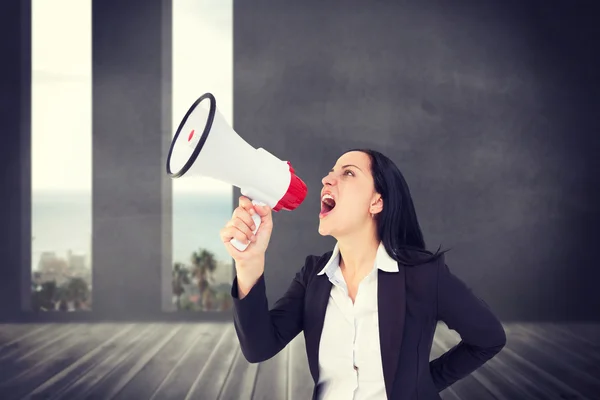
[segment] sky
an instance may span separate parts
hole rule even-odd
[[[91,191],[92,167],[92,118],[91,0],[32,0],[32,190]],[[232,120],[233,94],[233,0],[173,0],[173,107],[172,130],[173,134],[187,110],[196,99],[206,92],[214,93],[218,109],[230,125]],[[184,178],[173,181],[173,192],[194,192],[201,191],[231,193],[231,186],[208,178]]]

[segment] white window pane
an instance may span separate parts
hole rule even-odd
[[[32,0],[32,115],[31,150],[32,164],[32,309],[59,310],[72,310],[89,309],[91,305],[91,253],[92,209],[91,194],[92,172],[92,129],[91,0]],[[56,290],[52,293],[51,282],[56,283]]]
[[[171,286],[171,282],[162,282],[170,287],[179,287],[180,297],[174,292],[172,309],[186,309],[200,311],[217,311],[231,308],[232,261],[219,238],[219,232],[232,214],[232,186],[207,178],[185,178],[173,179],[173,260],[172,267],[179,263],[185,266],[191,280],[187,284],[182,277],[175,280],[176,285]],[[172,40],[173,108],[173,135],[186,112],[195,100],[207,91],[215,95],[220,113],[232,125],[233,89],[233,0],[178,0],[173,2]],[[203,290],[203,284],[193,279],[194,272],[199,272],[199,266],[192,263],[192,253],[205,250],[213,256],[215,269],[209,281],[209,290]]]

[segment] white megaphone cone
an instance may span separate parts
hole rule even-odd
[[[307,193],[307,186],[295,173],[290,163],[281,160],[261,148],[256,149],[241,138],[227,123],[216,107],[215,97],[210,93],[206,93],[196,100],[182,120],[171,143],[166,164],[167,174],[172,178],[179,178],[185,176],[203,176],[212,178],[240,188],[243,195],[248,197],[256,204],[265,204],[271,207],[274,212],[282,209],[293,210],[303,202]],[[234,239],[230,243],[240,251],[244,251],[249,246]],[[253,233],[257,231],[261,223],[260,216],[254,213],[253,218],[256,227]]]

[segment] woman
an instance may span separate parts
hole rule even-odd
[[[274,356],[303,330],[310,371],[315,383],[313,399],[337,400],[406,399],[440,399],[439,392],[478,368],[502,349],[507,340],[502,325],[485,303],[474,295],[466,285],[451,273],[444,260],[444,252],[431,253],[427,251],[407,184],[395,164],[381,153],[370,150],[353,150],[342,155],[322,183],[319,234],[332,236],[338,241],[334,249],[320,256],[309,255],[283,296],[268,310],[264,277],[265,254],[273,227],[270,208],[252,205],[249,199],[242,197],[231,219],[221,231],[221,238],[236,263],[236,277],[233,282],[234,322],[243,353],[249,362],[261,362]],[[438,319],[460,334],[462,341],[436,360],[428,361]],[[232,237],[251,244],[241,253],[229,243]],[[262,220],[259,230],[253,235],[252,213],[258,213]]]

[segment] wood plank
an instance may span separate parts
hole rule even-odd
[[[72,381],[61,390],[53,394],[52,399],[62,399],[83,398],[87,395],[92,395],[96,385],[112,372],[122,362],[126,361],[129,356],[146,343],[157,338],[157,324],[136,324],[134,330],[112,343],[113,349],[103,357],[96,358],[85,368],[85,372]]]
[[[126,384],[129,379],[130,371],[138,369],[140,364],[144,363],[148,356],[156,353],[160,347],[164,346],[180,328],[180,325],[166,324],[157,324],[146,335],[136,342],[120,355],[117,361],[104,371],[107,372],[98,376],[99,379],[94,379],[92,384],[84,386],[80,386],[83,390],[78,391],[78,398],[95,399],[110,399]]]
[[[559,379],[554,377],[536,365],[515,352],[511,348],[506,348],[498,357],[503,358],[514,370],[527,377],[535,384],[534,388],[544,393],[543,399],[589,399],[576,389],[566,384]]]
[[[491,372],[509,385],[504,389],[516,392],[513,396],[518,399],[522,398],[533,399],[553,399],[555,395],[547,390],[547,388],[538,386],[535,381],[531,380],[528,375],[524,374],[513,366],[511,362],[503,359],[502,354],[508,349],[508,344],[501,352],[486,363],[479,371],[491,369]],[[507,338],[507,342],[510,343],[513,332],[511,327],[505,327]],[[447,334],[454,337],[456,341],[460,338],[458,333],[449,329]]]
[[[310,397],[313,387],[305,352],[303,335],[299,335],[274,358],[259,364],[251,364],[243,357],[232,323],[202,323],[121,324],[2,324],[3,343],[0,347],[0,396],[1,400],[22,399],[100,398],[104,399],[157,398],[196,398],[220,400],[253,399],[302,400]],[[600,327],[582,324],[515,323],[506,325],[508,343],[504,350],[474,373],[439,394],[445,400],[494,399],[593,399],[600,390],[599,364],[587,343]],[[440,324],[436,332],[430,355],[432,361],[461,340],[457,333]]]
[[[204,367],[211,354],[218,349],[218,342],[227,338],[224,334],[227,329],[232,329],[232,324],[216,323],[203,323],[203,329],[191,345],[187,352],[182,355],[178,362],[171,370],[159,385],[157,389],[149,399],[184,399]]]
[[[47,399],[60,396],[60,393],[70,386],[74,382],[102,360],[110,355],[115,353],[117,349],[115,343],[126,335],[130,335],[130,332],[135,329],[135,324],[110,324],[110,331],[105,338],[106,340],[74,362],[64,369],[60,371],[37,387],[31,386],[33,390],[24,397],[27,399]]]
[[[231,372],[228,376],[220,396],[218,400],[229,400],[252,399],[257,375],[258,367],[258,363],[249,363],[244,357],[238,345],[233,363],[233,366]]]
[[[72,334],[78,329],[83,329],[84,324],[60,324],[40,330],[35,334],[29,334],[19,337],[14,337],[11,341],[6,343],[0,350],[0,366],[3,364],[10,364],[11,366],[19,359],[25,357],[29,357],[61,340],[65,337]]]
[[[290,395],[288,392],[288,370],[289,344],[276,355],[270,359],[260,363],[258,369],[256,383],[252,400],[266,400],[277,399],[284,400],[289,399]]]
[[[477,377],[487,376],[494,382],[496,382],[495,386],[502,396],[512,399],[543,399],[548,398],[546,392],[541,392],[535,388],[535,383],[524,376],[515,371],[511,366],[497,355],[488,361],[479,369],[470,375]],[[460,336],[455,331],[450,330],[446,327],[441,330],[439,337],[442,340],[451,340],[454,344],[460,340]],[[507,336],[511,335],[510,330],[506,328]],[[443,339],[451,336],[454,339]]]
[[[10,381],[34,366],[40,363],[50,359],[59,352],[64,350],[65,345],[76,341],[79,333],[83,331],[86,325],[67,324],[47,331],[42,331],[39,336],[43,339],[31,337],[18,342],[15,346],[10,346],[0,359],[0,391],[6,386],[10,386]],[[88,330],[91,326],[87,326]]]
[[[191,386],[184,400],[196,399],[200,398],[208,400],[217,400],[223,390],[226,381],[232,369],[234,359],[239,347],[239,343],[232,323],[226,329],[211,355],[203,364],[202,368]]]
[[[114,327],[102,324],[96,325],[83,324],[75,329],[71,335],[63,337],[60,341],[56,341],[53,346],[36,353],[31,357],[24,357],[29,363],[28,368],[19,368],[18,372],[2,383],[0,389],[4,394],[3,399],[16,399],[26,395],[33,388],[42,384],[95,348],[113,331]]]
[[[43,330],[53,329],[56,324],[0,324],[0,350],[14,343],[29,337],[37,335]]]
[[[588,359],[596,365],[600,365],[600,341],[597,337],[596,342],[593,341],[593,335],[582,334],[586,331],[581,325],[547,324],[537,325],[536,326],[535,330],[541,334],[549,336],[560,345],[571,349],[576,352],[585,354]]]
[[[125,400],[137,398],[144,399],[150,398],[158,388],[160,384],[180,361],[191,348],[196,344],[199,337],[209,326],[197,323],[187,323],[170,339],[168,343],[155,354],[138,370],[137,369],[130,371],[129,380],[120,392],[116,394],[115,398]]]
[[[502,379],[505,375],[512,376],[515,382],[519,382],[516,388],[529,391],[535,398],[546,399],[588,399],[584,395],[575,388],[571,387],[514,351],[507,345],[503,350],[490,361],[489,366],[499,370],[498,365],[502,360],[508,367],[503,372],[498,374]],[[512,337],[516,334],[516,330],[512,329],[506,341],[510,341]]]
[[[148,362],[160,352],[181,330],[184,325],[178,324],[161,324],[156,329],[156,334],[136,348],[125,360],[121,360],[118,364],[93,390],[93,394],[89,398],[105,399],[109,400],[114,398]]]
[[[515,324],[514,333],[511,338],[511,350],[515,352],[569,386],[575,388],[583,394],[592,398],[600,392],[600,377],[587,371],[591,360],[583,354],[575,352],[553,340],[552,336],[542,332],[538,332],[532,324]]]
[[[578,337],[588,345],[595,349],[600,349],[600,323],[594,322],[582,322],[580,323],[555,323],[547,324],[550,328],[561,331],[570,333],[572,335]]]

